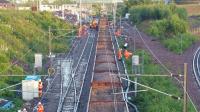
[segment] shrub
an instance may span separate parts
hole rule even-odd
[[[166,6],[160,5],[143,5],[141,6],[135,6],[129,9],[129,13],[131,14],[130,17],[133,22],[138,23],[139,23],[145,20],[157,19],[161,19],[169,17],[171,14],[170,8]]]
[[[188,26],[187,22],[181,19],[180,18],[178,15],[175,14],[171,16],[170,19],[166,19],[158,20],[151,22],[151,26],[148,30],[148,32],[151,36],[152,35],[156,37],[159,37],[160,39],[164,39],[172,37],[179,34],[180,33],[186,33],[188,28]],[[164,38],[165,37],[167,38]]]
[[[179,53],[179,54],[181,53],[194,43],[197,39],[197,37],[192,35],[188,33],[183,33],[185,34],[177,34],[179,35],[172,37],[174,38],[170,38],[163,40],[163,42],[166,48],[170,50],[171,51],[176,52],[174,53]]]

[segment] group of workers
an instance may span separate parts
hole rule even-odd
[[[40,99],[42,96],[43,84],[41,80],[39,80],[38,83],[38,95]],[[37,105],[37,112],[44,112],[44,108],[41,102],[40,101]],[[19,109],[19,112],[27,112],[26,108],[24,108],[20,111]]]
[[[118,51],[118,60],[120,60],[121,61],[124,54],[125,59],[129,59],[133,54],[126,49],[124,49],[120,48]]]
[[[127,50],[128,45],[127,38],[125,38],[125,43],[122,49],[121,47],[118,51],[118,60],[120,60],[121,61],[124,55],[125,59],[128,59],[134,54],[130,52]],[[116,33],[115,31],[115,36],[119,38],[120,37],[121,37],[122,32],[121,28],[119,29],[117,29]]]
[[[41,80],[39,80],[38,85],[38,93],[40,99],[42,96],[42,94],[43,84]],[[37,106],[37,112],[44,112],[44,108],[41,102],[39,102]]]

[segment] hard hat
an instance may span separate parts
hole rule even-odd
[[[23,111],[26,111],[26,108],[24,108]]]
[[[38,102],[38,105],[41,105],[41,102]]]

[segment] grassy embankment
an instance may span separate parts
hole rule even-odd
[[[191,44],[193,42],[197,40],[196,37],[192,36],[188,31],[187,14],[184,9],[179,9],[174,6],[154,5],[143,5],[137,6],[129,7],[129,11],[131,15],[131,20],[145,32],[152,36],[164,44],[166,48],[172,51],[177,53],[181,53],[179,39],[182,35],[182,44],[183,50],[188,48]],[[132,102],[138,106],[140,112],[181,112],[183,108],[183,100],[177,100],[154,91],[149,90],[146,92],[142,92],[137,95],[137,97],[132,96]],[[139,77],[137,82],[159,90],[176,96],[182,97],[183,93],[170,77]],[[140,55],[140,63],[143,56],[144,64],[143,66],[144,70],[144,74],[148,75],[149,74],[155,75],[164,74],[168,74],[159,64],[155,64],[151,56],[148,52],[141,49],[137,49],[134,55]],[[132,73],[131,66],[131,59],[125,60],[128,71],[129,75]],[[196,112],[192,106],[190,102],[188,112]],[[122,47],[123,41],[123,39],[118,39]],[[146,88],[139,87],[138,89],[141,90],[146,89]],[[134,81],[134,76],[130,78]]]
[[[37,12],[20,11],[6,10],[0,10],[0,75],[15,74],[21,75],[26,74],[33,74],[34,53],[42,53],[45,60],[48,53],[48,27],[50,26],[54,29],[69,29],[73,27],[69,24],[68,24],[63,21],[58,19],[51,14],[46,12],[39,13]],[[70,37],[63,36],[56,39],[52,39],[52,44],[53,52],[65,52],[69,49]],[[16,108],[10,111],[12,112],[16,111],[20,107],[23,102],[20,95],[18,95],[14,92],[6,91],[0,91],[1,98],[3,98],[14,101],[15,107]],[[14,84],[18,83],[25,77],[0,77],[0,89],[8,86]],[[52,31],[52,37],[68,33],[65,31]],[[16,89],[15,87],[11,89]]]
[[[135,104],[136,104],[140,112],[181,112],[183,108],[183,99],[179,100],[174,99],[169,96],[167,96],[151,90],[146,91],[148,92],[142,92],[138,93],[137,97],[135,97],[133,96],[131,101]],[[178,97],[182,97],[183,95],[182,91],[180,90],[174,82],[171,77],[150,77],[146,76],[144,77],[140,77],[138,78],[138,82],[145,85],[159,90],[173,95]],[[158,64],[154,63],[150,54],[146,51],[141,49],[137,49],[135,53],[134,51],[134,55],[139,55],[140,59],[140,64],[142,64],[143,65],[143,72],[141,75],[145,74],[146,75],[158,75],[167,74],[167,72]],[[132,65],[131,58],[127,59],[129,60],[125,60],[126,66],[129,74],[132,74]],[[190,102],[188,112],[195,112],[194,108],[193,107]],[[125,39],[122,38],[118,39],[118,43],[119,42],[121,47],[123,46],[124,40]],[[146,88],[140,86],[139,85],[138,90],[145,90]],[[134,81],[134,77],[130,77],[130,79]],[[133,85],[131,85],[131,88],[133,88]],[[142,67],[140,67],[141,68],[142,70]]]
[[[138,6],[135,6],[129,9],[129,11],[131,14],[131,19],[134,23],[138,25],[140,29],[149,35],[160,41],[167,49],[173,52],[180,54],[190,47],[194,42],[198,40],[198,38],[192,35],[189,31],[190,26],[189,28],[188,16],[186,10],[183,8],[178,8],[174,5],[142,5]]]

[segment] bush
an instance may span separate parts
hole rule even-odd
[[[167,112],[171,111],[174,112],[178,112],[182,111],[182,105],[183,107],[182,100],[175,100],[172,98],[168,96],[158,93],[154,91],[149,90],[146,92],[142,92],[137,94],[137,97],[133,97],[132,95],[132,102],[138,107],[139,111],[144,112]],[[181,97],[182,95],[181,91],[179,89],[169,77],[138,77],[138,83],[140,83],[159,90],[177,96]],[[137,50],[134,54],[141,56],[139,57],[144,57],[144,74],[146,75],[150,74],[154,75],[153,74],[159,75],[157,74],[165,74],[166,72],[162,67],[157,64],[154,63],[151,57],[147,52],[139,50]],[[129,74],[131,74],[131,59],[125,61],[128,69]],[[192,106],[190,102],[188,111],[191,112],[195,112],[194,108]],[[138,85],[138,90],[142,90],[147,89]],[[129,78],[134,81],[134,77]]]
[[[139,23],[146,20],[157,19],[161,19],[169,17],[171,14],[172,13],[169,7],[168,6],[160,5],[144,5],[140,6],[135,6],[129,9],[129,13],[131,14],[130,17],[133,22],[138,23]]]
[[[186,50],[189,46],[190,46],[198,39],[197,37],[192,35],[188,33],[183,33],[185,34],[179,34],[176,36],[172,38],[170,38],[163,40],[164,46],[165,44],[165,47],[171,51],[176,52],[174,53],[179,53],[179,54]]]
[[[54,17],[51,13],[45,12],[40,12],[42,13],[36,12],[26,11],[4,10],[0,10],[0,75],[12,74],[21,75],[29,73],[32,73],[34,60],[34,53],[41,53],[46,56],[48,52],[48,38],[47,33],[49,26],[56,29],[72,29],[72,25]],[[53,52],[66,52],[69,47],[69,42],[71,39],[67,34],[65,38],[65,36],[58,38],[62,41],[55,41],[55,39],[52,39]],[[23,77],[19,78],[19,77],[15,78],[1,77],[0,80],[0,88],[3,88],[10,85],[11,84],[15,84],[21,81]],[[13,98],[17,96],[15,96],[15,92],[5,91],[1,91],[0,96],[5,97]],[[68,32],[64,31],[55,31],[52,33],[52,37],[65,34]],[[22,102],[18,100],[15,100],[17,101],[13,103],[15,103]],[[8,48],[6,51],[4,48],[4,46]],[[17,111],[15,107],[15,110],[10,111],[13,112]],[[13,64],[14,62],[18,62],[14,65]],[[19,106],[21,106],[21,103],[19,103]],[[58,48],[53,48],[56,47]]]
[[[165,37],[169,38],[175,36],[173,35],[178,35],[180,33],[186,33],[188,28],[188,26],[187,22],[181,19],[180,19],[178,15],[175,14],[171,16],[170,19],[166,19],[158,20],[151,22],[151,26],[148,30],[148,32],[151,36],[152,35],[156,37],[160,37],[158,38],[163,39],[163,37]]]

